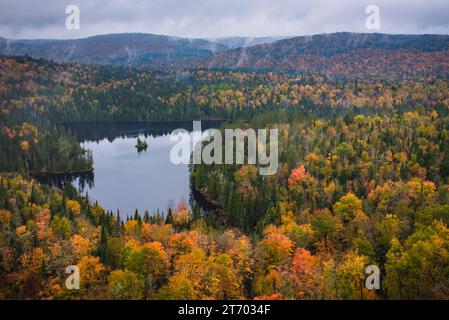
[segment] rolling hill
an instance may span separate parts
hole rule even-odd
[[[219,53],[213,56],[199,59],[195,58],[182,65],[197,68],[242,69],[261,70],[276,70],[308,72],[329,75],[354,76],[399,76],[403,77],[421,75],[449,76],[449,35],[398,35],[376,34],[337,33],[309,36],[304,36],[281,40],[271,43],[245,48],[239,48]]]
[[[449,35],[395,35],[371,33],[367,34],[342,32],[290,38],[272,37],[249,38],[241,37],[232,37],[209,39],[191,39],[150,34],[134,33],[100,35],[82,39],[68,40],[9,40],[0,38],[0,54],[21,56],[28,55],[34,58],[42,58],[59,62],[76,62],[92,64],[128,65],[134,67],[192,69],[239,69],[255,71],[273,71],[302,72],[333,76],[354,77],[364,77],[368,76],[381,77],[449,76]]]
[[[189,39],[159,35],[136,33],[126,33],[122,34],[112,34],[95,36],[82,39],[68,40],[11,40],[0,38],[0,53],[7,55],[28,55],[34,58],[42,58],[59,62],[72,62],[106,64],[124,64],[137,66],[144,65],[157,65],[171,63],[183,58],[204,57],[226,50],[227,46],[200,39]]]

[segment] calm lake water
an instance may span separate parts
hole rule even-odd
[[[71,178],[71,183],[83,193],[88,193],[90,199],[98,201],[105,209],[115,212],[119,210],[122,217],[134,214],[136,208],[141,215],[147,209],[151,214],[159,210],[166,213],[169,205],[176,205],[179,201],[183,200],[192,206],[192,194],[189,179],[189,165],[173,165],[170,160],[170,149],[177,143],[170,141],[170,134],[174,129],[182,128],[192,132],[192,122],[158,122],[156,123],[105,123],[71,124],[66,125],[78,136],[83,147],[92,150],[94,161],[94,172],[93,177],[79,179],[79,177]],[[139,153],[135,147],[137,138],[148,141],[148,149]],[[220,122],[214,121],[202,121],[202,130],[219,127]]]

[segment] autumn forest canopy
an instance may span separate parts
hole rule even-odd
[[[339,33],[281,40],[245,48],[229,48],[221,44],[211,52],[208,42],[168,42],[165,37],[152,35],[113,35],[74,40],[80,49],[66,59],[71,40],[50,43],[0,40],[0,213],[0,299],[449,299],[449,36],[425,35],[392,35]],[[199,212],[182,201],[165,213],[126,212],[124,217],[107,210],[69,184],[60,188],[40,182],[36,177],[44,175],[89,173],[95,160],[90,150],[81,147],[77,134],[66,126],[66,122],[193,120],[223,119],[222,128],[273,128],[279,131],[279,166],[275,175],[260,176],[256,165],[197,164],[190,167],[190,185],[216,207],[208,213]],[[380,290],[365,288],[365,268],[371,264],[380,268]],[[80,269],[80,290],[66,288],[66,266],[75,265]],[[120,46],[110,51],[111,43],[131,41],[137,53],[130,61]]]

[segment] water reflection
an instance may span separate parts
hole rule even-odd
[[[52,175],[35,173],[31,175],[42,183],[60,188],[60,189],[64,189],[67,184],[70,184],[76,181],[78,186],[83,190],[87,188],[94,188],[94,172],[85,172],[87,173],[65,174],[50,174]]]
[[[150,213],[161,212],[167,212],[169,206],[173,206],[181,200],[189,203],[195,214],[200,214],[211,209],[203,198],[191,190],[189,169],[188,165],[176,165],[172,164],[169,157],[171,148],[176,143],[169,140],[169,133],[178,128],[182,128],[192,132],[192,122],[176,122],[133,123],[129,122],[115,123],[70,123],[66,126],[74,133],[85,148],[92,150],[94,161],[94,173],[74,175],[63,175],[48,177],[37,177],[40,181],[63,188],[65,184],[70,183],[91,199],[97,201],[107,210],[117,212],[124,218],[128,215],[133,215],[136,209],[142,215],[147,209]],[[137,138],[144,139],[149,143],[147,151],[139,153],[135,147]],[[219,127],[222,122],[218,121],[202,121],[202,130]]]
[[[112,142],[118,138],[136,138],[140,135],[142,135],[146,138],[153,137],[157,138],[163,136],[168,135],[174,130],[179,128],[184,129],[190,132],[193,130],[193,121],[158,121],[156,122],[88,122],[90,123],[71,122],[65,123],[65,127],[75,133],[80,142],[93,141],[98,142],[106,138],[110,142]],[[221,127],[219,126],[224,122],[220,120],[202,120],[201,125],[203,130]]]

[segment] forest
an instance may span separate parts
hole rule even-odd
[[[122,67],[56,63],[40,59],[0,56],[0,299],[448,299],[449,292],[449,81],[438,74],[399,78],[368,78],[334,77],[317,73],[206,69],[183,69],[151,70]],[[66,173],[92,170],[92,155],[78,144],[77,137],[63,123],[69,121],[144,121],[162,120],[221,119],[229,121],[221,128],[275,128],[279,130],[279,171],[273,176],[260,176],[255,165],[196,165],[191,167],[191,182],[195,189],[220,207],[216,212],[203,215],[183,201],[165,214],[127,213],[126,220],[104,209],[69,185],[61,189],[40,183],[31,177],[33,172]],[[375,265],[381,269],[381,289],[369,291],[365,286],[365,267]],[[80,269],[81,290],[67,290],[65,267],[74,264]]]

